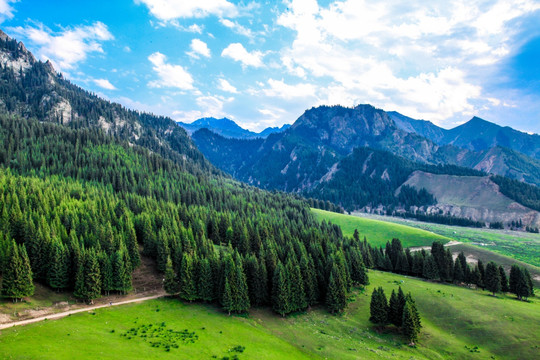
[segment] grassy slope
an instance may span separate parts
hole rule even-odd
[[[391,223],[373,219],[369,219],[353,216],[335,213],[317,209],[311,209],[320,221],[324,220],[329,221],[341,227],[344,235],[352,236],[355,229],[358,229],[361,240],[365,235],[369,243],[375,246],[383,246],[394,238],[399,238],[405,247],[418,246],[430,246],[434,241],[438,240],[446,243],[452,239],[427,231],[399,224]]]
[[[98,310],[95,315],[83,313],[59,320],[4,330],[0,336],[0,358],[13,359],[71,359],[76,353],[80,359],[116,359],[120,358],[171,359],[208,359],[235,355],[228,350],[237,345],[246,346],[245,352],[239,354],[239,359],[376,359],[381,358],[404,359],[417,358],[488,359],[492,356],[499,358],[532,359],[538,354],[540,339],[540,302],[536,298],[529,303],[519,302],[507,296],[492,297],[485,292],[427,282],[394,274],[370,271],[371,284],[364,293],[358,293],[343,316],[333,316],[319,309],[284,319],[263,309],[253,310],[249,318],[235,317],[230,318],[211,306],[196,304],[185,305],[174,299],[155,300],[144,303]],[[402,337],[390,330],[382,334],[375,332],[368,320],[370,295],[374,286],[383,286],[387,294],[399,284],[414,294],[424,325],[418,348],[412,349],[404,345]],[[119,334],[141,324],[158,324],[165,321],[168,329],[195,331],[199,338],[194,344],[180,344],[180,348],[167,352],[162,348],[153,348],[139,337],[129,340]],[[479,346],[479,353],[472,353],[465,347]]]

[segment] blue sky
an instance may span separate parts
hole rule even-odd
[[[411,117],[430,120],[446,128],[468,121],[474,115],[524,131],[540,133],[540,0],[505,0],[483,1],[460,0],[432,1],[401,0],[387,1],[345,0],[242,1],[224,0],[100,0],[86,1],[0,0],[0,27],[11,36],[21,40],[40,60],[48,59],[73,82],[101,96],[135,109],[147,111],[188,122],[204,116],[227,117],[252,130],[294,122],[306,109],[323,104],[351,106],[367,102],[386,110],[395,110]]]

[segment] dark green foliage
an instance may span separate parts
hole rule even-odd
[[[534,295],[532,283],[528,270],[517,265],[513,265],[510,272],[509,287],[511,292],[515,294],[519,300],[527,299],[529,297]]]
[[[326,297],[326,305],[330,312],[334,313],[338,313],[344,310],[346,306],[347,302],[345,282],[342,274],[339,270],[338,266],[334,263],[329,279],[328,284],[328,289]]]
[[[508,278],[504,269],[502,265],[500,266],[499,267],[499,271],[501,282],[501,292],[506,293],[510,291],[509,285]]]
[[[370,321],[378,325],[386,325],[388,322],[388,315],[389,309],[387,299],[385,295],[382,287],[374,289],[371,297],[370,308]]]
[[[524,182],[496,175],[492,175],[490,179],[499,186],[499,190],[505,195],[523,205],[535,210],[540,211],[540,187],[528,184]]]
[[[77,265],[78,269],[77,272],[74,292],[74,296],[80,299],[88,302],[92,302],[92,300],[100,296],[101,292],[101,277],[98,259],[93,249],[91,249],[82,253],[80,261]]]
[[[501,291],[501,279],[499,270],[496,264],[492,261],[487,264],[485,271],[485,285],[487,290],[491,291],[494,294]]]
[[[172,262],[170,257],[168,257],[167,260],[165,270],[163,286],[164,290],[169,294],[174,294],[178,293],[179,288],[177,279],[173,267]]]
[[[208,259],[203,259],[199,261],[198,282],[197,280],[198,292],[198,298],[209,303],[215,299],[213,281],[213,275],[212,268]],[[172,271],[172,264],[171,269]]]
[[[34,286],[32,278],[32,273],[29,260],[24,245],[18,245],[12,240],[6,259],[7,259],[3,273],[1,288],[1,295],[4,297],[11,298],[15,300],[25,297],[33,295],[34,291]]]
[[[434,280],[439,278],[440,277],[437,265],[433,256],[430,254],[425,257],[423,265],[423,277],[430,280]]]
[[[179,288],[180,298],[187,301],[192,301],[198,299],[197,293],[196,282],[195,269],[192,256],[186,253],[184,253],[182,260],[180,269],[179,274]]]
[[[51,288],[58,290],[66,289],[69,285],[69,261],[68,254],[61,242],[55,242],[52,244],[48,276],[48,283]]]
[[[402,326],[404,335],[413,347],[418,340],[418,335],[421,330],[421,320],[414,301],[409,293],[407,295],[405,304],[403,310]]]
[[[292,311],[291,301],[290,286],[287,275],[286,270],[283,264],[279,263],[275,270],[273,279],[272,296],[273,310],[280,315],[284,316]]]

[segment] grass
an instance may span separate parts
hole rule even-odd
[[[391,223],[383,221],[336,213],[313,208],[312,210],[315,215],[320,221],[325,220],[340,226],[344,235],[348,236],[352,236],[355,229],[358,229],[361,240],[365,236],[370,244],[374,246],[383,246],[394,238],[399,238],[405,247],[422,246],[430,246],[435,241],[441,241],[445,243],[451,240],[450,238],[436,234],[432,232],[400,224]]]
[[[429,231],[455,240],[472,244],[516,259],[538,267],[540,266],[540,234],[536,234],[517,231],[488,229],[481,229],[446,225],[423,222],[411,219],[405,219],[394,217],[357,213],[356,216],[373,220],[380,220],[409,226]]]
[[[395,274],[370,271],[371,285],[363,292],[355,292],[347,310],[342,316],[333,316],[319,309],[285,318],[280,317],[265,309],[255,309],[247,317],[229,317],[213,306],[197,304],[184,304],[175,299],[162,299],[112,308],[99,309],[93,313],[82,313],[59,320],[43,322],[5,330],[0,334],[0,359],[70,359],[76,354],[79,359],[116,359],[121,358],[170,359],[210,359],[214,358],[245,359],[376,359],[384,358],[399,359],[488,359],[492,358],[533,359],[538,355],[540,340],[540,301],[534,298],[528,304],[503,295],[494,298],[485,292],[408,278]],[[399,285],[407,292],[411,291],[417,303],[424,326],[417,349],[405,345],[404,339],[391,328],[381,333],[377,332],[368,321],[370,295],[374,286],[383,286],[387,295]],[[141,337],[143,328],[147,334],[154,334],[152,339]],[[159,342],[158,346],[152,346],[152,342]]]

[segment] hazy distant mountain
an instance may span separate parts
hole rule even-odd
[[[267,139],[245,140],[225,138],[209,131],[196,131],[191,137],[199,148],[211,162],[241,180],[263,188],[304,193],[309,196],[340,203],[349,209],[362,207],[377,200],[388,205],[395,202],[393,191],[406,180],[413,171],[420,170],[436,174],[485,176],[485,173],[494,173],[536,185],[540,185],[540,162],[511,149],[495,146],[481,151],[477,151],[449,144],[442,145],[417,133],[421,131],[441,141],[447,133],[429,122],[409,121],[404,117],[396,119],[397,115],[390,116],[384,111],[369,105],[360,105],[354,108],[322,106],[308,110],[285,132],[272,134]],[[414,195],[415,201],[422,197]]]
[[[218,119],[211,117],[207,118],[202,118],[197,120],[192,123],[188,123],[178,122],[178,124],[191,134],[200,129],[206,128],[224,137],[242,139],[265,138],[272,133],[281,132],[287,129],[291,125],[285,124],[281,128],[275,127],[271,127],[267,128],[260,133],[256,133],[242,128],[232,120],[225,118]]]
[[[449,130],[439,127],[429,121],[413,119],[396,112],[388,112],[389,116],[393,119],[398,127],[404,131],[416,133],[431,140],[440,145],[450,144],[458,147],[476,151],[484,151],[496,146],[508,148],[522,153],[535,159],[540,160],[540,135],[521,132],[509,127],[503,127],[477,117],[473,117],[470,121]]]

